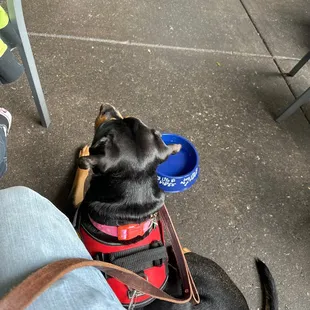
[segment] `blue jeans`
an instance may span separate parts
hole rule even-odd
[[[0,190],[0,217],[1,221],[0,230],[0,298],[34,271],[51,262],[66,258],[91,258],[67,217],[62,213],[49,201],[35,192],[25,187],[14,187]],[[99,271],[92,267],[86,267],[74,271],[68,274],[43,293],[28,309],[88,309],[113,310],[124,309],[108,285],[105,279]]]
[[[7,169],[7,155],[6,157],[7,149],[7,141],[4,130],[3,125],[0,124],[0,178],[3,176]]]

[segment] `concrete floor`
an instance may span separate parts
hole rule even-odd
[[[201,159],[201,178],[192,189],[183,193],[167,196],[167,203],[184,245],[197,252],[213,259],[226,269],[245,295],[252,309],[258,309],[260,300],[260,288],[254,265],[254,257],[258,256],[268,264],[276,280],[279,293],[280,309],[310,309],[310,216],[309,211],[310,189],[309,175],[310,165],[310,127],[303,113],[299,111],[282,124],[275,123],[273,117],[294,99],[288,83],[296,95],[309,86],[310,67],[305,67],[296,78],[285,80],[278,70],[289,70],[310,47],[308,0],[241,0],[228,0],[114,1],[41,0],[36,2],[24,2],[24,11],[36,60],[52,119],[52,126],[47,130],[39,126],[38,117],[25,77],[13,84],[0,88],[1,104],[12,112],[14,119],[9,139],[9,172],[0,182],[0,188],[16,185],[27,185],[52,200],[60,209],[64,209],[66,198],[70,188],[76,150],[82,144],[90,142],[93,134],[93,122],[101,103],[108,102],[116,106],[125,114],[136,115],[150,125],[167,132],[176,132],[190,138],[198,148]]]

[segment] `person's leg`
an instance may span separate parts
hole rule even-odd
[[[62,213],[49,201],[35,192],[25,187],[13,187],[0,191],[0,216],[1,220],[0,231],[0,298],[34,271],[51,262],[66,258],[91,258],[83,244],[78,237],[73,227],[66,216]],[[113,310],[123,309],[116,297],[99,271],[91,267],[87,267],[73,271],[57,282],[45,292],[31,305],[28,309],[88,309]]]
[[[6,110],[2,108],[0,108],[0,178],[3,176],[7,169],[7,136],[11,125],[12,117],[10,113]]]

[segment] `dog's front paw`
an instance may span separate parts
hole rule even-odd
[[[182,252],[183,250],[183,254],[186,254],[191,252],[188,248],[184,247],[183,246]]]
[[[89,147],[90,146],[86,145],[80,150],[79,155],[79,157],[88,156],[90,155],[89,151]]]
[[[79,154],[79,158],[86,157],[90,155],[89,148],[89,147],[90,146],[86,145],[80,150]],[[88,175],[88,173],[89,169],[82,167],[82,169],[80,165],[77,166],[79,166],[78,168],[78,172],[80,175],[83,174]]]

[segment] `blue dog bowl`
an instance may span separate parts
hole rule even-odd
[[[181,150],[176,154],[168,156],[168,159],[157,168],[158,182],[160,188],[166,192],[172,193],[181,192],[191,187],[195,183],[198,178],[199,172],[199,156],[197,151],[192,143],[185,138],[179,135],[166,133],[162,135],[162,139],[167,145],[172,144],[181,144],[182,146]]]

